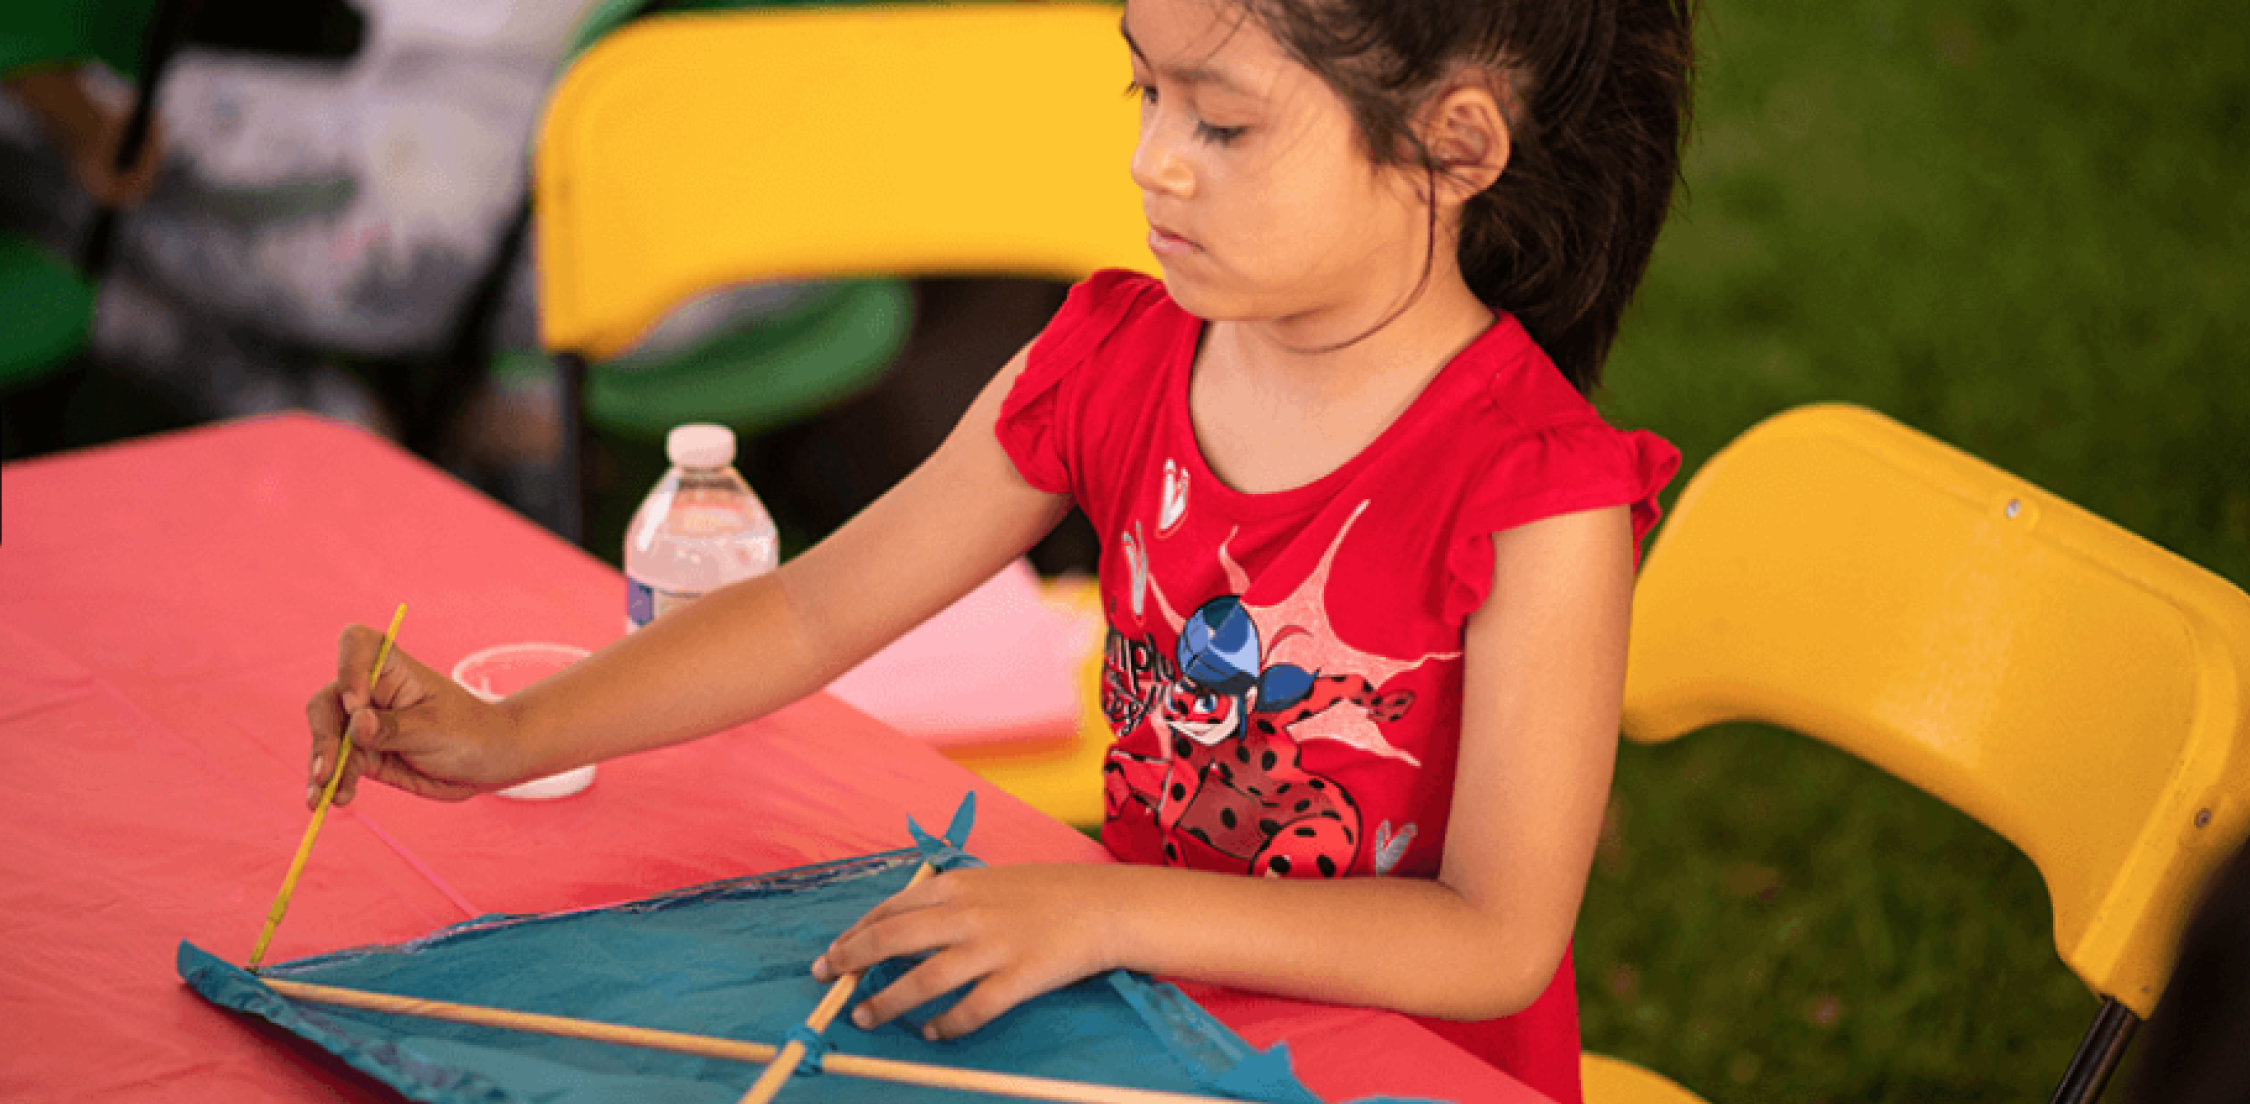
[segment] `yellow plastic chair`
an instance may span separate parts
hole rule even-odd
[[[1585,1104],[1704,1104],[1702,1098],[1664,1077],[1625,1060],[1586,1051],[1581,1056],[1581,1087]]]
[[[746,281],[818,277],[998,274],[1077,279],[1103,267],[1152,268],[1138,195],[1126,172],[1138,124],[1114,7],[1087,4],[1015,4],[803,9],[682,14],[630,24],[596,44],[567,71],[548,105],[536,154],[534,193],[542,340],[562,365],[566,396],[583,394],[584,366],[622,353],[666,314],[700,293]],[[565,400],[565,445],[579,443],[581,404]]]
[[[1648,557],[1637,587],[1623,722],[1630,739],[1656,743],[1726,720],[1766,722],[1828,742],[1936,796],[2007,838],[2037,865],[2051,898],[2059,956],[2103,1002],[2095,1021],[2053,1099],[2091,1101],[2164,988],[2176,936],[2209,871],[2250,829],[2250,706],[2250,598],[2224,580],[2009,474],[1867,410],[1826,404],[1787,412],[1756,426],[1713,458],[1688,485]]]
[[[604,38],[567,71],[547,107],[535,160],[535,222],[543,345],[558,356],[570,394],[582,394],[585,364],[614,358],[674,308],[711,289],[765,279],[976,274],[1078,279],[1105,267],[1153,270],[1138,193],[1127,172],[1137,130],[1137,103],[1124,93],[1129,74],[1115,6],[1061,3],[783,9],[684,14],[633,23]],[[1019,758],[984,756],[970,765],[1055,815],[1082,825],[1089,799],[1099,809],[1099,768],[1083,768],[1087,748],[1074,744]],[[582,429],[570,421],[564,439],[575,446]],[[576,398],[565,401],[566,419],[581,416]]]

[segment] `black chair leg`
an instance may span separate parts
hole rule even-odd
[[[585,422],[584,411],[587,362],[577,354],[565,353],[557,356],[560,441],[557,472],[563,484],[559,498],[560,535],[582,549],[587,547],[587,525],[592,513],[593,481],[589,473],[591,446],[590,431]]]
[[[139,162],[154,121],[158,91],[165,71],[197,15],[203,0],[161,0],[148,24],[140,57],[141,64],[132,108],[114,155],[114,167],[121,174]],[[106,206],[97,206],[92,225],[80,250],[80,271],[89,282],[98,282],[107,268],[117,231],[118,211]]]
[[[2140,1022],[2136,1015],[2116,1000],[2105,997],[2102,1005],[2065,1074],[2052,1099],[2053,1104],[2089,1104],[2098,1098],[2118,1063]]]

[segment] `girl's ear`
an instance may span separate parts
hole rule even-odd
[[[1507,121],[1492,91],[1476,82],[1458,84],[1437,97],[1424,116],[1423,141],[1438,167],[1437,182],[1440,201],[1459,204],[1484,191],[1499,179],[1512,152]]]

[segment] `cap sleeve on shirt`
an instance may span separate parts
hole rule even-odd
[[[1630,506],[1637,561],[1640,544],[1661,515],[1658,494],[1680,467],[1679,451],[1658,436],[1646,431],[1622,432],[1591,416],[1529,431],[1503,446],[1479,488],[1466,503],[1457,522],[1448,556],[1450,578],[1444,601],[1444,617],[1460,623],[1482,605],[1491,587],[1494,558],[1491,534],[1550,517],[1622,505]]]
[[[1028,351],[1025,369],[1013,384],[999,414],[995,431],[1000,443],[1028,484],[1051,494],[1073,494],[1070,425],[1061,415],[1065,382],[1121,324],[1138,301],[1151,290],[1161,293],[1161,284],[1146,275],[1122,270],[1103,270],[1072,288],[1065,302]]]

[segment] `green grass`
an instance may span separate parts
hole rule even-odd
[[[1633,1058],[1719,1101],[2040,1100],[2054,1087],[2097,1003],[2055,957],[2045,893],[2030,862],[1989,831],[1838,752],[1774,729],[1733,725],[1657,749],[1631,749],[1622,759],[1611,818],[1589,892],[1577,943],[1584,1034],[1588,1048]]]
[[[1865,404],[1993,462],[2243,585],[2250,580],[2250,17],[2229,0],[2150,6],[1915,0],[1710,0],[1699,33],[1701,70],[1686,202],[1668,232],[1610,366],[1604,405],[1616,422],[1656,429],[1683,448],[1689,471],[1760,418],[1804,402],[1840,400]],[[1588,894],[1577,943],[1587,1046],[1644,1062],[1718,1101],[2026,1100],[2050,1093],[2095,1005],[2054,953],[2046,896],[2030,863],[1994,835],[1856,761],[1788,734],[1741,726],[1622,752],[1612,826]]]

